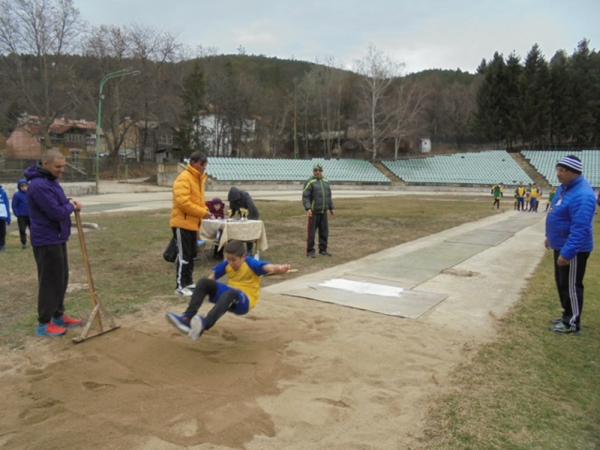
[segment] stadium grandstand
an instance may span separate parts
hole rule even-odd
[[[396,177],[408,185],[438,185],[473,186],[492,185],[501,182],[508,186],[513,185],[535,183],[532,179],[510,154],[504,150],[487,150],[489,151],[450,154],[382,161],[383,166]],[[387,176],[371,162],[358,159],[330,159],[316,158],[307,160],[212,157],[206,173],[217,182],[303,182],[311,176],[314,165],[318,163],[323,166],[325,177],[330,181],[336,183],[391,185],[393,176]],[[584,174],[594,187],[600,187],[600,150],[566,151],[532,150],[522,150],[521,154],[528,164],[552,185],[559,185],[555,173],[556,162],[568,154],[573,154],[582,160],[584,167]]]
[[[566,150],[522,150],[521,155],[547,180],[550,185],[557,186],[559,183],[555,172],[556,163],[565,156],[570,155],[576,156],[582,161],[583,167],[583,174],[593,187],[600,188],[600,150],[584,150],[580,151]]]
[[[468,153],[458,153],[450,155],[440,155],[421,158],[407,159],[383,162],[386,168],[399,178],[408,184],[446,184],[469,185],[492,185],[501,182],[507,185],[515,185],[519,183],[534,183],[531,179],[510,155],[505,150],[492,150],[484,152]]]
[[[221,158],[211,158],[206,171],[207,175],[219,181],[306,181],[312,174],[313,166],[318,163],[322,165],[324,170],[324,175],[329,181],[338,182],[374,184],[391,184],[390,180],[368,161],[355,159],[329,160],[321,159],[303,160],[281,159],[231,158],[225,157]]]

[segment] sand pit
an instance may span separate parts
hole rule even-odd
[[[227,315],[197,342],[190,341],[165,322],[166,300],[154,298],[141,313],[117,319],[120,329],[76,346],[69,340],[81,331],[70,331],[65,338],[43,339],[31,338],[23,351],[3,351],[0,361],[0,393],[3,411],[0,417],[0,447],[8,449],[42,448],[123,449],[378,449],[419,448],[424,417],[438,395],[452,391],[452,371],[496,335],[497,321],[519,297],[519,292],[544,252],[541,221],[416,287],[428,292],[440,292],[449,297],[417,320],[400,318],[282,294],[288,290],[350,272],[361,264],[397,256],[452,236],[451,230],[339,267],[293,280],[265,288],[258,306],[246,318]],[[456,235],[498,220],[493,218],[453,229]]]

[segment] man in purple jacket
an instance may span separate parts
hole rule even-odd
[[[51,149],[44,154],[42,161],[27,168],[24,173],[29,183],[27,192],[30,220],[30,240],[37,266],[38,276],[38,325],[36,331],[37,336],[59,336],[66,333],[66,328],[81,325],[81,319],[71,318],[64,314],[64,299],[68,283],[69,272],[66,243],[70,235],[71,225],[70,215],[76,210],[82,210],[82,204],[72,199],[68,199],[58,181],[61,177],[66,163],[64,155],[57,150]]]

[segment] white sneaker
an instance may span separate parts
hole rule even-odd
[[[190,330],[188,334],[189,339],[193,341],[197,341],[200,337],[205,329],[204,319],[201,315],[197,315],[192,318],[191,322],[191,326]]]
[[[195,289],[196,285],[194,282],[193,284],[191,284],[185,287],[188,289],[193,291]]]
[[[186,287],[187,288],[177,289],[175,290],[175,294],[183,296],[190,297],[193,295],[193,291],[189,289]]]

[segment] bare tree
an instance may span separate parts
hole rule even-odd
[[[323,156],[331,158],[335,140],[340,147],[341,131],[341,89],[344,77],[340,65],[333,56],[329,56],[321,63],[317,60],[318,66],[313,69],[314,74],[317,82],[315,86],[315,99],[317,103],[320,120],[321,130],[320,137],[323,144]]]
[[[105,104],[103,108],[103,121],[112,132],[105,135],[111,156],[116,157],[122,144],[127,143],[135,153],[137,161],[141,161],[149,154],[157,150],[156,131],[162,118],[170,115],[174,122],[177,115],[175,104],[180,104],[176,87],[172,82],[175,62],[179,60],[182,47],[175,34],[159,31],[150,27],[134,24],[126,27],[108,26],[104,25],[93,29],[84,44],[84,52],[98,61],[100,67],[99,74],[101,78],[107,74],[126,68],[137,69],[141,74],[134,80],[123,78],[112,80],[106,85]],[[95,87],[90,92],[91,99],[96,100]],[[135,135],[134,139],[125,139],[126,134]],[[124,90],[119,89],[122,84],[128,88]],[[96,101],[91,101],[90,105],[97,105]],[[134,126],[135,133],[130,132]]]
[[[315,104],[316,93],[318,90],[318,81],[317,72],[311,70],[305,74],[297,84],[295,91],[295,99],[294,106],[297,117],[297,123],[299,123],[300,133],[303,143],[303,153],[305,158],[309,158],[310,154],[310,144],[312,137],[318,133],[320,125],[319,114]]]
[[[131,58],[133,54],[129,37],[128,32],[119,26],[107,25],[100,25],[102,26],[92,28],[83,43],[83,53],[87,56],[95,58],[106,63],[110,61],[119,64],[127,58]]]
[[[359,103],[359,114],[357,120],[358,129],[356,135],[357,140],[362,144],[366,151],[372,153],[372,159],[376,160],[383,141],[391,135],[394,125],[391,119],[393,109],[389,107],[388,100],[391,93],[390,86],[396,77],[400,76],[403,68],[403,64],[398,63],[386,56],[372,45],[369,45],[366,55],[360,60],[355,60],[355,70],[361,77],[360,89],[358,93]],[[367,133],[362,134],[360,130],[367,130]]]
[[[398,151],[401,139],[410,135],[415,128],[416,120],[420,113],[423,106],[423,100],[428,94],[413,83],[409,83],[402,78],[397,84],[392,95],[390,120],[392,125],[390,131],[394,138],[394,159],[398,159]]]
[[[2,71],[6,78],[6,82],[27,112],[38,117],[41,131],[44,135],[42,140],[43,146],[51,146],[48,129],[55,119],[71,106],[78,102],[75,79],[65,61],[66,54],[75,47],[83,25],[72,0],[5,0],[0,3],[0,48]]]
[[[170,94],[172,101],[175,94],[169,85],[169,67],[178,59],[178,55],[182,46],[176,34],[160,31],[152,27],[136,24],[126,27],[131,43],[134,63],[136,67],[141,73],[136,83],[138,88],[135,102],[139,116],[136,125],[137,129],[136,156],[139,161],[157,150],[156,131],[160,122],[158,118],[164,116],[166,99]]]
[[[97,83],[90,84],[87,91],[88,103],[88,114],[95,116],[99,108],[98,88],[101,81],[105,76],[129,67],[133,57],[132,39],[127,29],[110,25],[102,25],[91,29],[82,45],[84,54],[97,62]],[[106,83],[103,89],[102,98],[101,122],[104,130],[104,138],[109,155],[114,159],[118,158],[119,152],[124,144],[126,137],[138,118],[137,114],[132,114],[135,110],[130,101],[135,95],[132,89],[125,89],[123,94],[121,86],[132,87],[133,83],[126,77],[116,77]],[[124,120],[127,116],[130,120]]]

